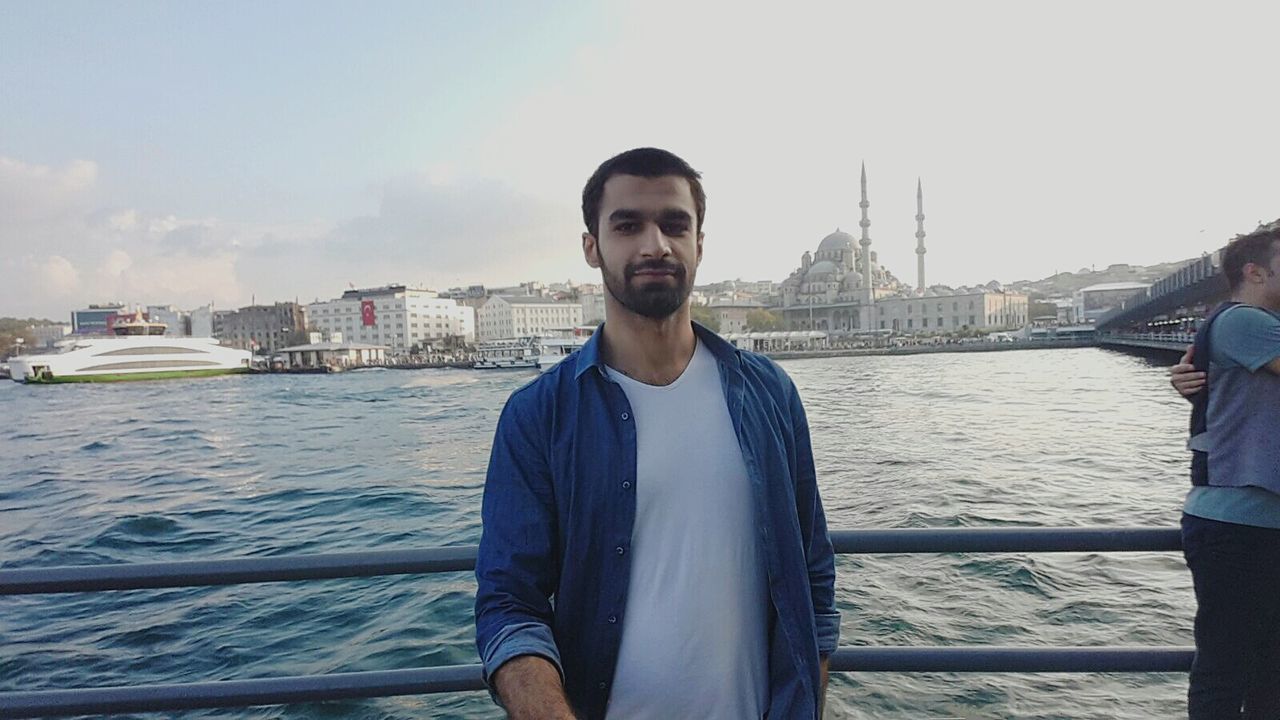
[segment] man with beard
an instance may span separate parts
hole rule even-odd
[[[796,387],[778,366],[762,356],[739,350],[690,319],[689,297],[702,254],[705,198],[698,173],[670,152],[643,147],[620,154],[600,165],[583,190],[583,253],[589,266],[600,269],[605,288],[606,321],[582,349],[511,395],[498,422],[484,493],[476,604],[477,643],[490,689],[512,718],[698,718],[702,720],[820,717],[829,655],[835,649],[840,625],[834,602],[834,558],[816,482],[807,421]]]

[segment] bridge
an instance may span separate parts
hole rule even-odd
[[[1200,322],[1214,306],[1228,298],[1230,289],[1220,261],[1225,247],[1189,262],[1143,291],[1124,301],[1121,306],[1096,322],[1098,345],[1105,346],[1182,352],[1191,341]],[[1260,224],[1257,230],[1280,228],[1280,219],[1270,223]]]

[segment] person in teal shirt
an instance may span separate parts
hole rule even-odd
[[[1222,267],[1231,287],[1231,301],[1213,313],[1182,364],[1174,368],[1174,386],[1197,402],[1205,420],[1202,428],[1194,423],[1189,448],[1202,454],[1203,463],[1193,463],[1193,486],[1186,499],[1182,521],[1184,553],[1193,578],[1198,607],[1195,622],[1196,654],[1190,677],[1188,704],[1190,720],[1234,718],[1280,719],[1280,441],[1280,274],[1280,228],[1266,228],[1234,240],[1223,253]],[[1188,361],[1195,356],[1208,368],[1207,377],[1190,374]],[[1207,386],[1207,399],[1199,394]]]

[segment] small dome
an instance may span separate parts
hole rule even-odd
[[[807,278],[815,278],[827,275],[835,275],[838,271],[838,267],[832,262],[828,260],[822,260],[813,264],[806,275]]]
[[[818,248],[818,253],[829,252],[836,252],[845,251],[852,252],[854,248],[854,238],[847,233],[840,231],[837,227],[837,230],[823,239]]]

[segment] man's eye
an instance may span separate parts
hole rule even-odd
[[[684,223],[671,223],[667,224],[664,224],[662,228],[664,233],[669,236],[677,236],[686,234],[689,230],[689,226]]]
[[[615,226],[615,230],[619,232],[626,233],[634,232],[637,228],[637,224],[632,222],[628,222],[626,223],[622,223]]]

